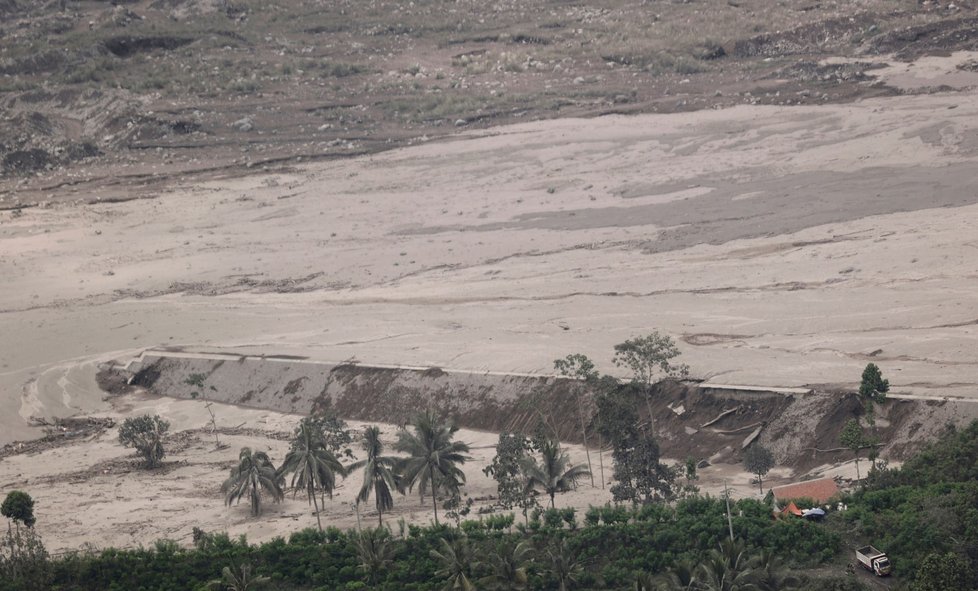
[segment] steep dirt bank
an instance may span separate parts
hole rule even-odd
[[[259,357],[157,352],[151,350],[127,366],[103,371],[102,382],[107,385],[113,376],[128,375],[128,381],[157,395],[184,398],[204,397],[221,402],[303,415],[329,406],[345,419],[404,425],[418,409],[431,408],[454,418],[461,427],[489,431],[531,431],[542,421],[564,440],[581,442],[579,406],[588,393],[579,382],[548,376],[448,371],[437,368],[379,367],[348,363],[333,364],[290,357]],[[845,392],[818,392],[801,389],[769,389],[689,383],[663,382],[656,386],[652,406],[654,422],[665,455],[675,458],[693,457],[718,462],[739,462],[742,448],[755,439],[774,451],[779,464],[802,471],[851,459],[851,452],[839,448],[839,433],[847,420],[864,412],[856,395]],[[880,456],[893,460],[902,460],[949,423],[963,424],[978,417],[978,404],[968,401],[892,399],[881,407],[876,429],[884,444]],[[120,379],[115,377],[116,391],[121,389]]]
[[[404,425],[421,409],[432,408],[445,415],[454,417],[460,426],[489,431],[531,431],[542,416],[556,428],[562,440],[580,440],[579,417],[574,402],[583,388],[576,382],[553,377],[483,372],[446,371],[436,367],[414,368],[371,366],[350,363],[332,364],[291,357],[259,357],[219,355],[200,356],[148,352],[128,367],[132,383],[158,395],[186,398],[202,395],[216,401],[290,413],[304,414],[330,407],[343,418]],[[108,380],[110,374],[103,373],[102,382]]]

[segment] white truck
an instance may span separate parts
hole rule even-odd
[[[863,567],[881,577],[890,574],[892,566],[886,554],[872,546],[868,545],[855,550],[857,560]]]

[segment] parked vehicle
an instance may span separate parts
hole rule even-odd
[[[886,554],[872,546],[868,545],[857,549],[855,552],[857,560],[863,567],[881,577],[890,574],[892,566]]]

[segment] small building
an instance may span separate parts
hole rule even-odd
[[[783,502],[795,499],[811,499],[820,504],[824,504],[834,497],[840,494],[840,490],[836,482],[833,478],[823,478],[815,480],[805,481],[787,485],[778,486],[771,489],[775,500],[780,506]]]

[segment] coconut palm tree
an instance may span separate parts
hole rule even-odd
[[[225,566],[222,570],[222,578],[210,581],[205,587],[209,589],[232,591],[255,591],[268,585],[271,580],[269,577],[258,575],[252,575],[250,565],[244,564],[235,569]]]
[[[697,580],[697,586],[705,591],[754,591],[753,574],[745,543],[741,540],[724,540],[720,545],[719,550],[712,550],[706,558],[700,565]]]
[[[225,500],[228,506],[246,496],[250,499],[252,516],[258,516],[261,511],[261,497],[263,492],[269,495],[276,502],[281,501],[284,495],[282,488],[282,479],[276,470],[267,454],[261,451],[253,452],[249,447],[243,447],[239,455],[239,465],[232,469],[230,476],[222,485],[222,490],[226,496]]]
[[[752,568],[751,579],[751,591],[786,591],[799,588],[801,582],[800,578],[790,573],[784,566],[779,556],[769,549],[765,549],[749,560]]]
[[[363,468],[363,483],[357,498],[357,503],[367,502],[373,490],[376,507],[378,511],[378,523],[382,526],[382,516],[384,511],[390,511],[394,504],[392,490],[404,493],[400,478],[396,471],[396,466],[400,459],[393,456],[383,456],[383,445],[380,439],[380,429],[375,426],[370,426],[365,429],[363,439],[363,446],[367,454],[366,459],[358,461],[349,466],[349,472]]]
[[[360,562],[359,568],[364,574],[368,584],[373,585],[377,583],[381,573],[385,572],[393,561],[394,548],[387,530],[381,527],[364,530],[353,538],[355,543],[358,558]]]
[[[479,580],[480,588],[492,591],[522,591],[526,589],[528,584],[527,567],[531,560],[532,548],[527,540],[516,543],[511,540],[504,540],[498,543],[490,553],[485,561],[479,562],[480,566],[488,568],[489,574]]]
[[[633,583],[632,591],[659,591],[661,588],[656,579],[652,574],[643,572],[637,574]]]
[[[546,559],[546,570],[558,583],[558,591],[567,591],[571,586],[576,584],[584,573],[584,564],[578,560],[576,553],[572,551],[565,539],[554,543],[545,550],[544,555]]]
[[[663,591],[690,591],[696,588],[696,573],[697,565],[693,562],[689,560],[679,560],[661,576],[659,587],[654,587]]]
[[[439,561],[441,568],[435,572],[435,575],[446,579],[446,585],[442,588],[446,591],[475,591],[476,587],[471,579],[471,566],[473,562],[470,548],[466,539],[461,535],[450,541],[444,538],[440,539],[440,550],[430,550],[430,556]]]
[[[466,455],[470,449],[467,444],[453,440],[458,428],[448,423],[440,423],[434,413],[427,411],[418,416],[412,425],[413,431],[401,430],[395,448],[401,452],[407,453],[409,457],[402,459],[399,463],[400,472],[407,487],[411,489],[417,486],[423,504],[426,491],[431,491],[435,525],[438,525],[437,504],[437,492],[447,484],[456,485],[465,484],[465,474],[458,466],[470,458]]]
[[[574,488],[579,480],[589,477],[590,472],[586,466],[581,465],[575,466],[570,463],[569,456],[561,450],[557,441],[549,440],[544,443],[540,449],[541,457],[541,463],[532,458],[527,458],[522,467],[527,478],[527,487],[542,489],[551,499],[551,508],[555,508],[555,495],[559,492],[565,492]]]
[[[346,476],[346,470],[334,454],[330,452],[321,428],[308,416],[302,420],[296,432],[291,449],[288,453],[279,472],[282,477],[289,472],[293,474],[290,486],[293,490],[293,497],[300,490],[305,490],[308,501],[314,505],[318,528],[322,531],[320,511],[316,496],[317,490],[321,490],[331,498],[336,484],[336,475]]]

